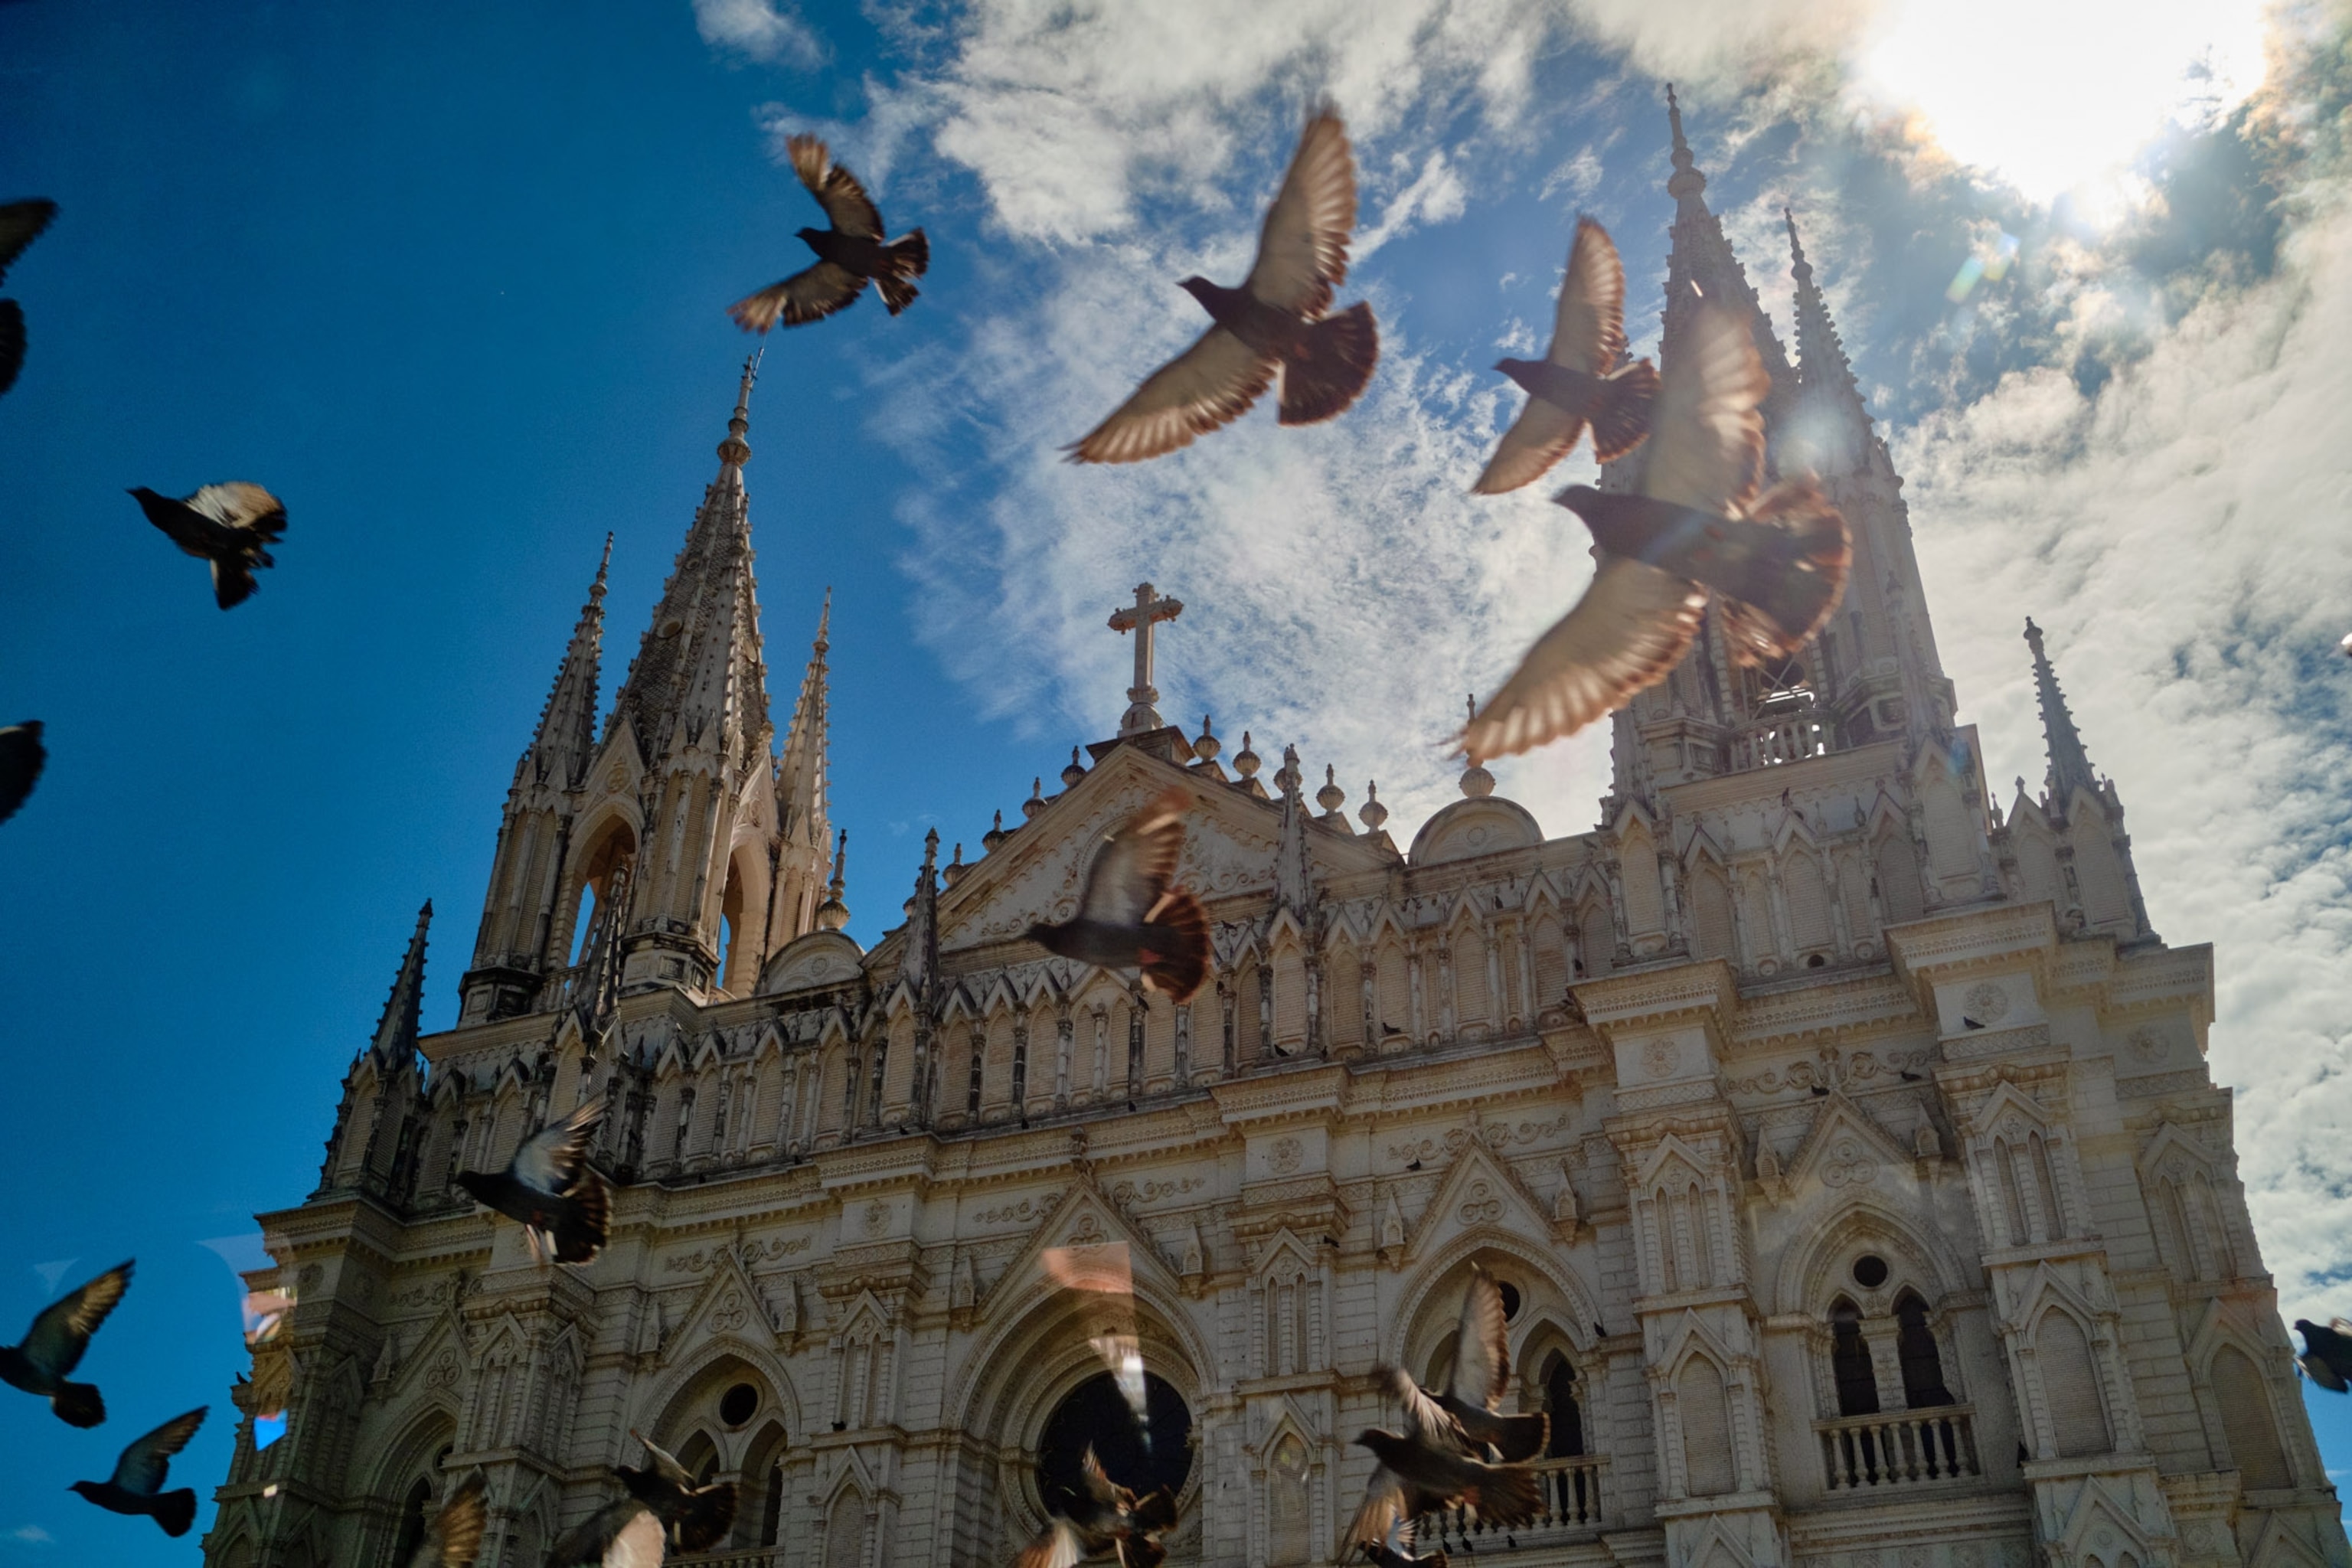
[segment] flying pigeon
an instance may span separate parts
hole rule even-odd
[[[4,280],[7,268],[55,217],[58,208],[54,202],[37,198],[0,205],[0,280]],[[0,394],[5,394],[14,384],[22,367],[26,343],[22,310],[14,300],[0,300]]]
[[[167,1535],[177,1538],[191,1529],[197,1500],[194,1488],[182,1488],[167,1493],[158,1491],[166,1478],[169,1458],[183,1449],[204,1421],[209,1407],[200,1407],[173,1418],[133,1441],[122,1450],[111,1477],[106,1482],[76,1481],[68,1488],[97,1506],[121,1514],[152,1516]]]
[[[830,228],[802,227],[796,234],[820,258],[816,264],[729,306],[729,313],[743,330],[764,333],[779,323],[799,325],[823,319],[849,306],[872,279],[888,312],[895,317],[919,296],[912,279],[925,275],[929,259],[928,239],[919,226],[898,241],[886,241],[883,218],[859,182],[849,171],[831,162],[825,142],[805,133],[792,137],[787,145],[793,171],[827,214]]]
[[[451,1493],[427,1526],[423,1542],[404,1568],[470,1568],[478,1553],[487,1525],[486,1479],[478,1470],[467,1476]]]
[[[255,570],[275,564],[267,547],[278,542],[288,523],[283,505],[263,487],[243,481],[206,485],[190,496],[176,500],[141,486],[131,490],[150,521],[188,554],[210,562],[216,603],[224,611],[241,603],[256,591]]]
[[[1166,1555],[1159,1538],[1177,1523],[1173,1494],[1164,1486],[1144,1497],[1110,1480],[1089,1447],[1083,1457],[1081,1473],[1084,1488],[1074,1512],[1054,1516],[1045,1531],[1016,1557],[1014,1568],[1071,1568],[1083,1560],[1114,1551],[1122,1568],[1157,1568]]]
[[[1415,1523],[1413,1517],[1400,1515],[1391,1526],[1387,1536],[1378,1541],[1359,1541],[1354,1542],[1377,1568],[1448,1568],[1449,1555],[1441,1548],[1423,1554],[1414,1552]]]
[[[2305,1349],[2296,1359],[2306,1374],[2323,1388],[2341,1394],[2352,1387],[2352,1323],[2337,1318],[2332,1327],[2324,1328],[2305,1320],[2297,1320],[2294,1328],[2304,1336]]]
[[[1348,1540],[1379,1560],[1380,1548],[1394,1549],[1402,1537],[1400,1528],[1422,1515],[1458,1505],[1473,1509],[1485,1524],[1507,1530],[1529,1522],[1541,1509],[1541,1491],[1533,1471],[1525,1465],[1489,1465],[1464,1455],[1454,1445],[1435,1446],[1427,1437],[1372,1429],[1360,1433],[1355,1442],[1372,1450],[1380,1460],[1368,1483],[1366,1497],[1349,1527]]]
[[[1555,331],[1543,361],[1504,358],[1496,366],[1531,395],[1474,487],[1475,493],[1497,495],[1534,481],[1573,448],[1589,421],[1598,461],[1610,462],[1636,447],[1648,433],[1650,410],[1659,386],[1657,373],[1646,358],[1618,365],[1626,350],[1622,322],[1623,273],[1619,256],[1605,228],[1590,217],[1580,217],[1556,308]]]
[[[29,795],[43,769],[47,754],[42,743],[43,723],[38,721],[27,721],[21,724],[0,728],[0,822],[11,817]]]
[[[681,1552],[700,1552],[717,1545],[732,1523],[738,1500],[736,1484],[729,1480],[698,1487],[693,1476],[671,1455],[633,1429],[651,1459],[646,1469],[617,1466],[614,1470],[631,1497],[649,1510],[666,1529],[672,1543]]]
[[[122,1297],[130,1282],[134,1261],[127,1261],[72,1290],[38,1314],[20,1346],[0,1346],[0,1380],[21,1390],[47,1397],[58,1416],[71,1426],[87,1428],[100,1425],[105,1418],[104,1402],[96,1385],[68,1382],[65,1376],[79,1363],[91,1337]]]
[[[1108,969],[1139,969],[1143,984],[1181,1005],[1199,990],[1208,973],[1211,951],[1207,912],[1191,892],[1170,887],[1183,844],[1182,815],[1193,802],[1185,790],[1171,787],[1108,837],[1096,853],[1075,918],[1058,924],[1032,923],[1024,936],[1055,953]]]
[[[1389,1388],[1405,1406],[1408,1428],[1417,1436],[1435,1443],[1450,1438],[1465,1453],[1484,1458],[1490,1448],[1507,1464],[1539,1457],[1549,1437],[1549,1416],[1541,1413],[1505,1415],[1496,1411],[1509,1383],[1510,1364],[1504,1305],[1498,1285],[1482,1266],[1474,1264],[1460,1315],[1454,1359],[1445,1390],[1433,1396],[1402,1369],[1388,1369]]]
[[[523,1224],[535,1258],[541,1256],[542,1236],[557,1262],[578,1264],[593,1261],[606,1242],[609,1198],[602,1179],[586,1163],[587,1148],[604,1108],[600,1098],[584,1103],[562,1121],[549,1125],[525,1141],[503,1173],[461,1172],[456,1179],[478,1202]]]
[[[1124,405],[1069,449],[1072,462],[1134,462],[1171,452],[1242,416],[1281,372],[1280,424],[1303,426],[1334,417],[1354,403],[1369,381],[1378,358],[1378,331],[1370,306],[1360,301],[1337,315],[1328,315],[1335,286],[1344,281],[1357,205],[1354,164],[1344,126],[1334,110],[1325,106],[1309,121],[1279,192],[1266,216],[1255,264],[1240,288],[1225,288],[1196,275],[1181,281],[1216,323],[1187,350],[1154,373]]]
[[[1151,1447],[1145,1369],[1138,1336],[1132,1332],[1111,1332],[1092,1336],[1088,1342],[1108,1369],[1130,1412],[1145,1450]]]
[[[559,1536],[551,1550],[545,1568],[659,1568],[665,1558],[666,1534],[661,1520],[635,1497],[625,1497],[604,1506],[584,1521]]]
[[[1843,590],[1851,545],[1843,521],[1808,478],[1790,479],[1758,495],[1764,439],[1759,405],[1769,384],[1743,319],[1710,305],[1700,310],[1666,367],[1656,403],[1641,494],[1604,494],[1584,485],[1569,486],[1555,500],[1584,519],[1603,555],[1583,598],[1529,649],[1517,670],[1456,739],[1473,763],[1517,753],[1578,731],[1668,674],[1694,640],[1711,589],[1717,595],[1727,651],[1743,666],[1790,657],[1832,613]]]

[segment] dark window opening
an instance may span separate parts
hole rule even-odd
[[[420,1478],[412,1488],[403,1504],[399,1529],[392,1562],[403,1564],[409,1563],[421,1546],[426,1525],[426,1516],[432,1503],[433,1494],[430,1481]]]
[[[1507,1281],[1498,1281],[1498,1289],[1506,1321],[1515,1321],[1521,1307],[1521,1296],[1517,1287]]]
[[[739,1427],[750,1421],[759,1408],[759,1392],[748,1383],[738,1383],[726,1390],[719,1403],[719,1413],[722,1422],[731,1427]]]
[[[1145,1373],[1147,1416],[1151,1433],[1148,1449],[1112,1375],[1105,1372],[1087,1380],[1066,1396],[1047,1421],[1038,1444],[1036,1477],[1041,1500],[1049,1510],[1062,1512],[1077,1507],[1083,1455],[1090,1446],[1109,1479],[1141,1493],[1164,1486],[1179,1492],[1192,1469],[1192,1416],[1181,1395],[1161,1378]]]
[[[1859,1310],[1842,1298],[1832,1310],[1832,1361],[1840,1415],[1850,1416],[1877,1414],[1880,1407],[1871,1354],[1861,1332]]]
[[[1545,1453],[1548,1458],[1580,1456],[1585,1451],[1580,1408],[1577,1397],[1577,1373],[1565,1356],[1554,1354],[1543,1381],[1546,1408],[1550,1419],[1550,1432]]]
[[[1884,1284],[1889,1277],[1889,1268],[1884,1259],[1874,1255],[1865,1254],[1856,1258],[1851,1272],[1856,1283],[1866,1289],[1875,1289]]]
[[[1919,1408],[1953,1405],[1957,1402],[1943,1384],[1939,1350],[1928,1321],[1926,1305],[1917,1296],[1906,1292],[1895,1306],[1898,1329],[1897,1347],[1907,1407]]]

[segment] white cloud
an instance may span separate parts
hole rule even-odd
[[[53,1544],[56,1539],[42,1527],[36,1524],[26,1524],[6,1531],[8,1540],[26,1544]]]
[[[2153,923],[2174,943],[2214,942],[2219,995],[2210,1065],[2216,1080],[2237,1086],[2237,1150],[2263,1245],[2291,1318],[2352,1307],[2342,1203],[2352,1172],[2342,1133],[2352,1110],[2352,864],[2344,803],[2352,770],[2352,669],[2333,650],[2352,620],[2352,542],[2343,455],[2352,445],[2352,226],[2336,190],[2321,190],[2319,215],[2290,237],[2279,273],[2246,292],[2214,291],[2090,401],[2055,368],[2014,374],[1977,404],[1929,420],[1898,445],[1940,643],[1968,714],[1980,724],[1994,777],[2042,778],[2039,730],[2018,622],[2029,612],[2044,626],[2073,710],[2095,762],[2118,781]]]
[[[698,32],[706,43],[764,62],[779,62],[805,68],[823,64],[827,53],[818,34],[787,7],[779,6],[774,0],[693,0]]]

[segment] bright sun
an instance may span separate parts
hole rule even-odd
[[[2261,83],[2265,4],[2256,0],[1894,0],[1860,57],[1861,82],[1874,99],[1918,111],[1943,147],[1958,160],[1993,170],[2038,202],[2113,184],[2138,151],[2169,121],[2200,123],[2236,106]]]

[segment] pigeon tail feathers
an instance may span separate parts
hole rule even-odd
[[[152,1515],[167,1535],[176,1538],[184,1535],[192,1527],[197,1501],[194,1488],[184,1488],[156,1496]]]
[[[577,1264],[592,1261],[604,1247],[609,1229],[609,1194],[604,1183],[592,1169],[584,1169],[573,1191],[566,1195],[562,1215],[551,1233],[557,1262]]]
[[[1465,1489],[1462,1500],[1476,1510],[1480,1521],[1489,1526],[1507,1529],[1530,1523],[1541,1510],[1541,1492],[1534,1472],[1526,1468],[1515,1467],[1490,1467],[1481,1475],[1475,1487]]]
[[[1591,421],[1596,460],[1604,463],[1613,461],[1638,447],[1649,433],[1651,410],[1660,384],[1658,374],[1646,358],[1624,367],[1605,380],[1608,390]]]
[[[82,1428],[95,1427],[105,1420],[105,1406],[99,1388],[91,1384],[60,1382],[50,1397],[53,1409],[58,1415],[70,1426]]]
[[[1792,657],[1828,619],[1842,597],[1851,559],[1851,540],[1843,516],[1808,477],[1783,480],[1759,498],[1749,510],[1750,520],[1782,531],[1764,552],[1766,593],[1747,602],[1726,595],[1722,605],[1727,644],[1738,663],[1754,664]]]
[[[1139,955],[1143,984],[1168,995],[1177,1006],[1190,1001],[1205,981],[1212,952],[1209,921],[1205,910],[1192,894],[1181,889],[1167,891],[1146,919],[1144,941]]]
[[[1286,426],[1311,424],[1332,418],[1352,405],[1370,381],[1379,356],[1378,329],[1370,302],[1360,301],[1343,311],[1306,326],[1297,348],[1284,357],[1279,422]]]
[[[911,278],[923,276],[927,272],[929,255],[928,240],[923,229],[918,226],[906,236],[884,247],[893,268],[901,277]]]

